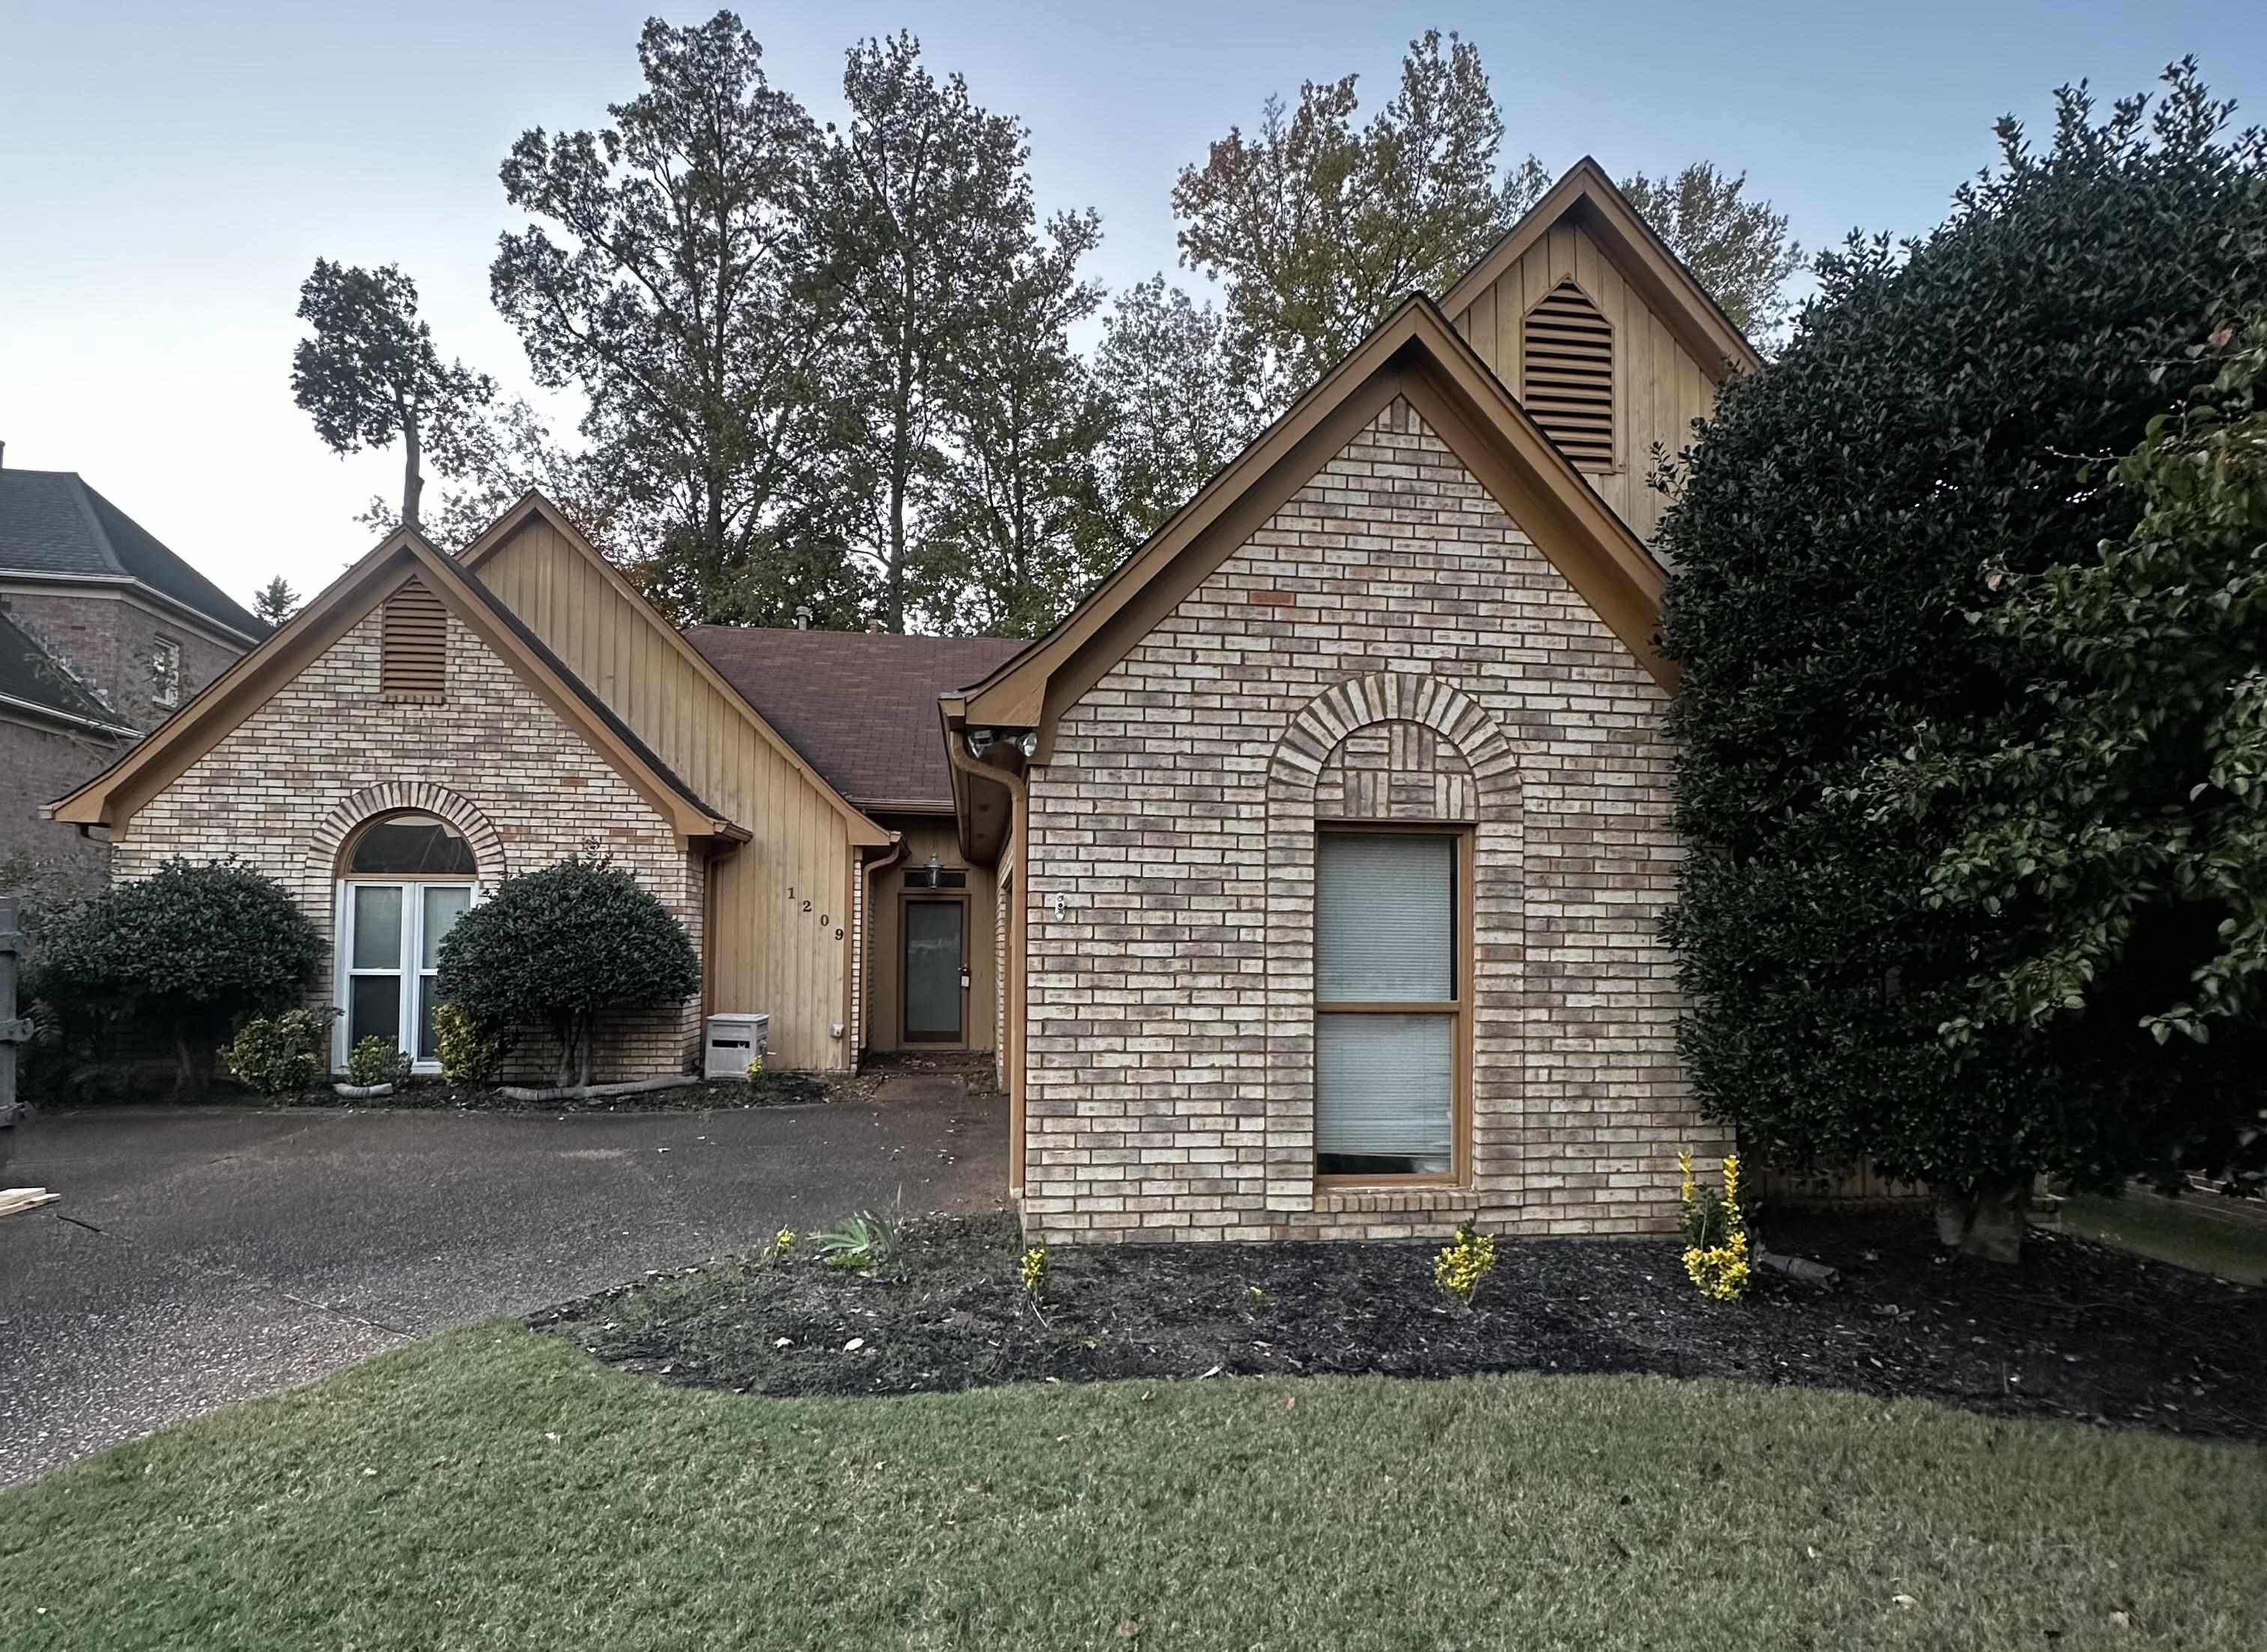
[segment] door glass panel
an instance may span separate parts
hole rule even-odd
[[[356,885],[353,889],[351,965],[353,968],[399,970],[401,965],[402,888],[386,885]]]
[[[397,974],[353,976],[349,981],[348,1049],[366,1037],[376,1036],[398,1047],[400,1010],[400,977]]]
[[[962,904],[957,901],[910,901],[905,906],[905,1032],[908,1040],[957,1041],[961,1035]]]
[[[1444,1015],[1323,1014],[1317,1017],[1316,1060],[1317,1171],[1323,1174],[1444,1173],[1451,1168],[1454,1083],[1453,1052],[1455,1017]]]
[[[1409,1002],[1454,999],[1455,841],[1448,838],[1393,834],[1324,834],[1318,840],[1317,875],[1317,999],[1324,1002]]]
[[[424,902],[421,966],[428,971],[437,968],[440,943],[469,906],[472,892],[469,885],[427,885],[422,892]]]

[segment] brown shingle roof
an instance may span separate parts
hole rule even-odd
[[[685,637],[828,782],[862,808],[902,804],[950,808],[950,775],[938,719],[936,698],[979,679],[1028,644],[1023,639],[923,636],[700,625],[686,628]]]

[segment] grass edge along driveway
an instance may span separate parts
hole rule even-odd
[[[1256,1379],[1034,1386],[884,1400],[781,1400],[670,1389],[604,1369],[559,1341],[498,1322],[443,1334],[298,1389],[176,1427],[0,1496],[0,1644],[11,1648],[646,1648],[702,1646],[1080,1648],[1786,1647],[2254,1647],[2267,1641],[2267,1450],[1998,1419],[1849,1394],[1641,1377]]]

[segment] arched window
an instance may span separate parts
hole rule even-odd
[[[338,869],[338,1004],[342,1012],[341,1055],[368,1036],[384,1037],[424,1070],[437,1070],[434,987],[441,941],[477,898],[477,862],[469,843],[456,828],[434,815],[397,812],[369,821],[349,836],[341,852]]]

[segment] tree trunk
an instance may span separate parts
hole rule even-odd
[[[2019,1261],[2026,1222],[2029,1184],[2027,1178],[2010,1184],[1964,1190],[1940,1186],[1934,1189],[1936,1219],[1941,1243],[1965,1255],[2007,1265]]]
[[[404,528],[421,530],[420,501],[422,488],[422,447],[417,420],[413,416],[403,420],[405,466],[401,518]]]
[[[578,1059],[577,1065],[577,1084],[587,1089],[591,1081],[591,1047],[593,1041],[594,1024],[591,1017],[585,1017],[579,1022],[576,1043]]]
[[[579,1022],[571,1017],[554,1022],[554,1031],[560,1050],[557,1071],[557,1087],[564,1089],[577,1083],[577,1035]]]

